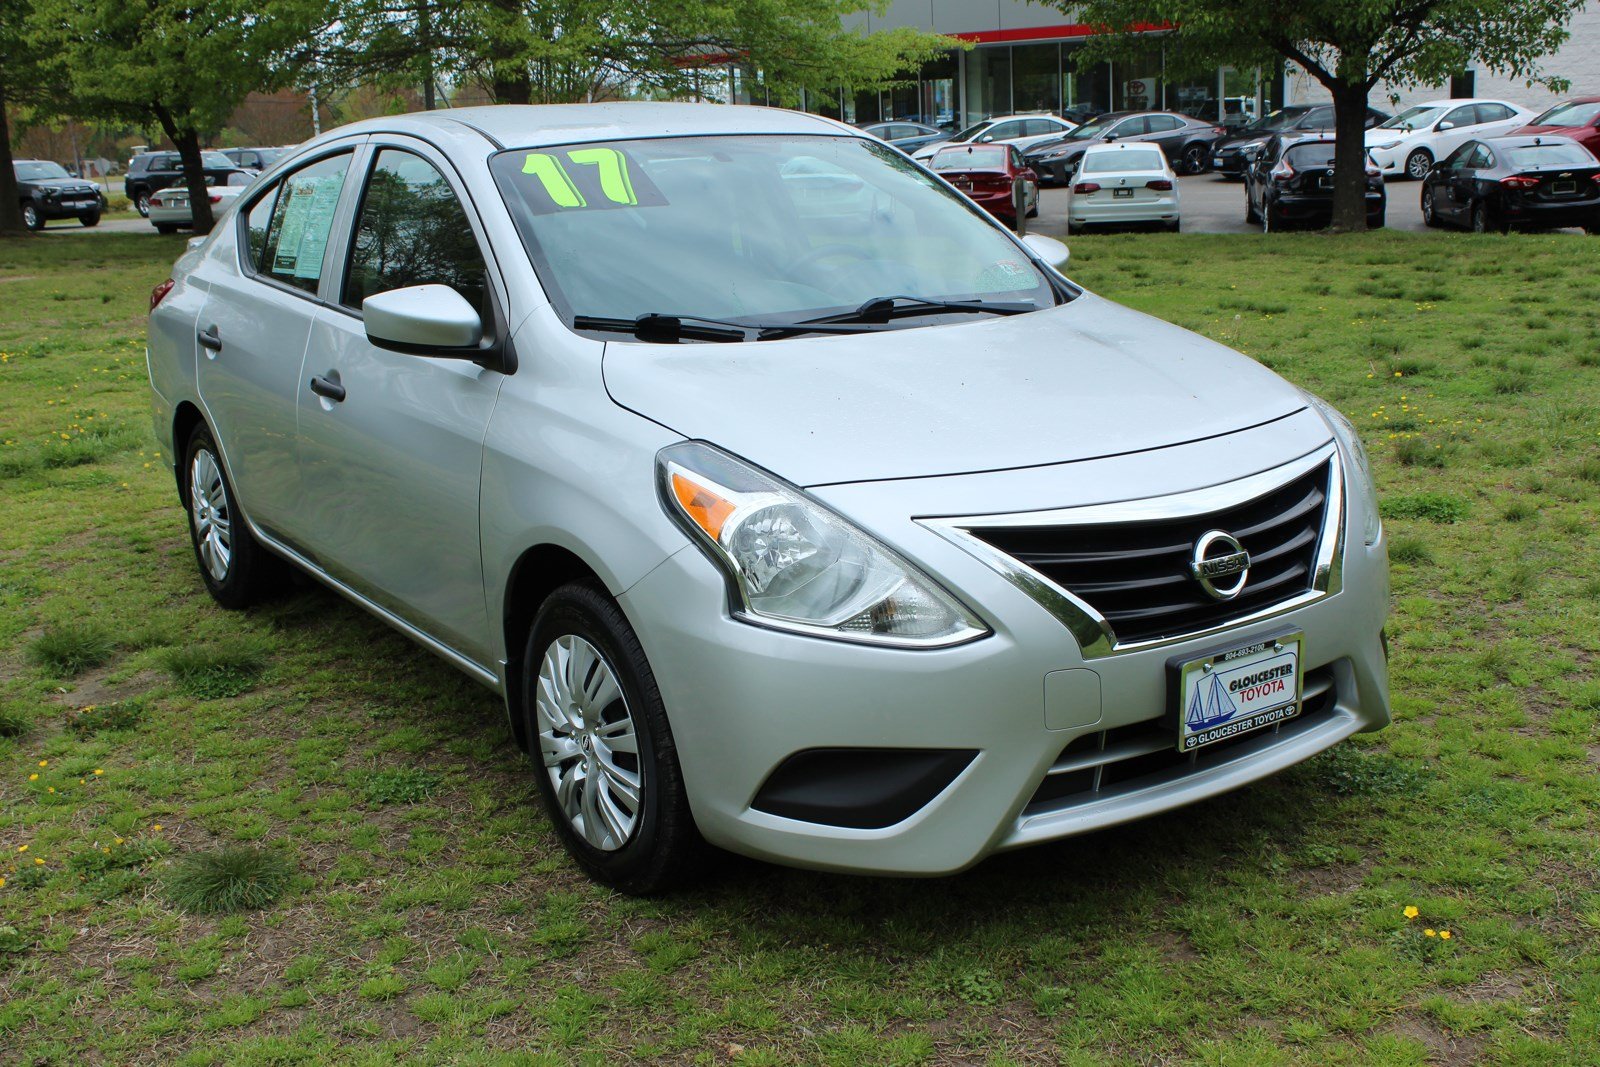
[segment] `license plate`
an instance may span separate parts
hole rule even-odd
[[[1178,664],[1178,751],[1187,753],[1300,715],[1303,680],[1301,657],[1303,634],[1294,633]]]
[[[1130,198],[1134,195],[1134,190],[1130,188],[1118,188],[1113,190],[1114,197],[1119,198]]]
[[[91,199],[80,199],[69,201],[69,206],[80,207],[89,206],[94,204],[98,201]]]
[[[1552,192],[1558,195],[1575,193],[1577,190],[1576,182],[1570,181],[1559,181],[1552,183]]]
[[[1221,167],[1223,164],[1223,159],[1220,155],[1213,158],[1213,167]]]

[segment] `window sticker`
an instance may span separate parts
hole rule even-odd
[[[320,275],[323,256],[344,177],[342,172],[333,176],[291,178],[271,270],[274,274],[305,279],[317,279]]]
[[[520,172],[534,179],[524,189],[527,206],[536,215],[573,210],[613,209],[666,204],[665,197],[631,161],[627,154],[615,148],[594,146],[526,153]]]

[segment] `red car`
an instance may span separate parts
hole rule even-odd
[[[994,216],[1014,227],[1016,223],[1016,190],[1020,186],[1028,217],[1035,217],[1038,211],[1039,185],[1036,172],[1024,165],[1020,150],[1013,144],[993,143],[989,144],[958,144],[941,149],[927,162],[930,168]]]
[[[1556,134],[1576,140],[1596,156],[1600,158],[1600,96],[1585,96],[1559,103],[1533,119],[1531,123],[1512,132],[1510,136]]]

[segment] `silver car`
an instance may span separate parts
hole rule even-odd
[[[1058,273],[1066,248],[1045,238],[1018,239],[937,177],[874,138],[815,115],[741,107],[628,103],[465,109],[360,122],[313,140],[270,168],[152,296],[148,354],[156,430],[175,466],[203,582],[222,605],[241,608],[281,587],[285,563],[314,576],[504,697],[513,739],[531,755],[544,804],[574,858],[595,878],[630,892],[656,891],[695,869],[703,843],[780,862],[848,872],[954,873],[989,855],[1174,809],[1252,782],[1389,720],[1385,644],[1388,563],[1367,459],[1352,427],[1329,406],[1223,346],[1092,295]]]

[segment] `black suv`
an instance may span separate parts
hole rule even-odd
[[[1249,167],[1251,158],[1274,134],[1283,133],[1333,131],[1336,113],[1331,105],[1296,105],[1276,110],[1213,146],[1212,167],[1225,178],[1241,177]],[[1369,129],[1390,118],[1386,113],[1369,107],[1365,127]]]
[[[158,151],[141,154],[132,160],[125,182],[125,192],[140,215],[148,217],[150,195],[159,190],[185,184],[180,154],[174,151]],[[237,166],[222,152],[208,150],[201,153],[203,170],[206,185],[228,185],[230,177],[235,174],[243,175],[248,181],[256,173]]]
[[[260,148],[236,148],[222,149],[221,153],[230,159],[236,166],[256,172],[261,172],[269,167],[291,149],[285,148],[258,147]]]
[[[16,160],[13,165],[24,223],[31,230],[42,230],[48,220],[76,218],[85,226],[97,226],[107,201],[95,185],[85,180],[71,176],[63,166],[52,161]]]
[[[1176,171],[1186,174],[1199,174],[1205,169],[1211,157],[1211,145],[1227,133],[1224,129],[1175,112],[1113,112],[1094,118],[1062,137],[1033,145],[1025,151],[1025,163],[1034,170],[1042,183],[1062,184],[1069,181],[1085,149],[1091,145],[1116,142],[1152,143],[1160,147]]]

